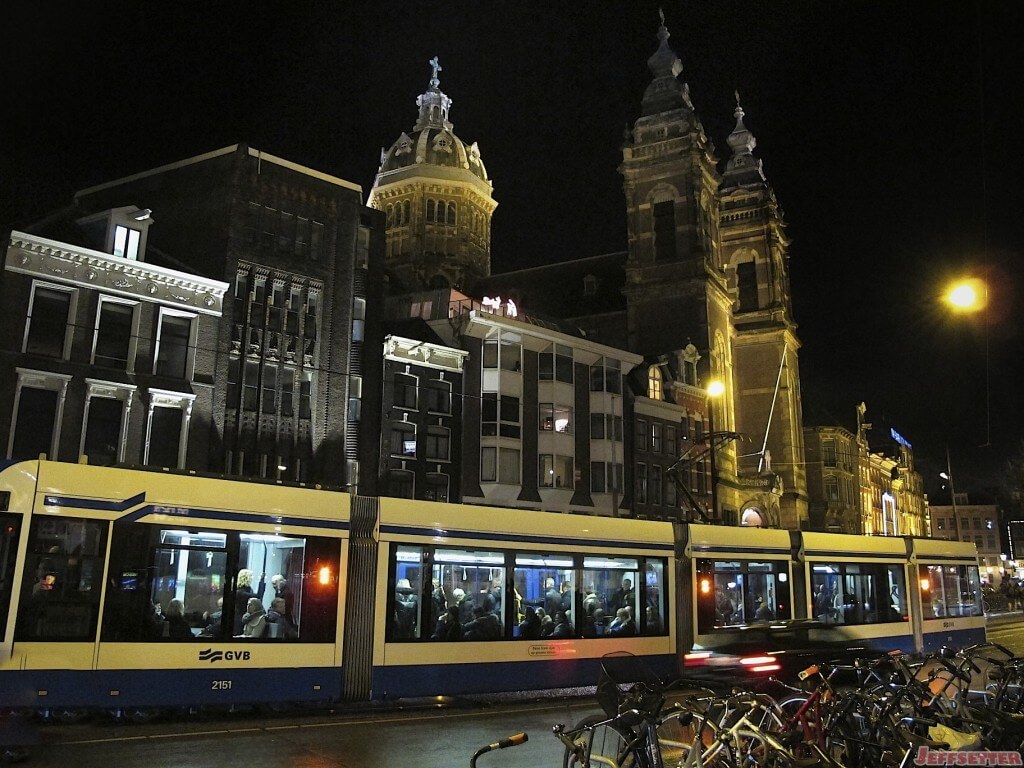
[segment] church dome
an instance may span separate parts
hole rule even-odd
[[[483,182],[488,182],[487,174],[476,142],[468,145],[455,135],[452,124],[448,118],[452,100],[439,89],[440,84],[437,74],[441,69],[435,57],[431,62],[433,73],[428,89],[417,98],[418,118],[412,131],[402,133],[389,149],[382,151],[378,177],[413,166],[419,174],[425,170],[422,166],[435,166],[468,172]]]

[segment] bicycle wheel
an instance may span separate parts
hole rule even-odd
[[[734,765],[727,745],[719,741],[717,726],[690,710],[682,709],[665,714],[657,732],[664,768],[682,768],[697,756],[690,757],[694,749],[698,750],[701,758],[699,762],[705,768]]]
[[[613,728],[607,725],[593,726],[608,719],[600,714],[580,720],[570,731],[575,734],[573,738],[575,749],[566,748],[563,759],[563,768],[637,768],[640,763],[622,735]]]

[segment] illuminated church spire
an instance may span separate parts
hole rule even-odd
[[[727,141],[733,153],[732,157],[727,161],[726,169],[723,174],[722,189],[726,189],[756,183],[763,183],[765,180],[760,159],[754,157],[753,152],[757,142],[754,136],[746,127],[743,121],[745,113],[740,103],[739,92],[735,92],[736,106],[734,113],[736,124]]]
[[[642,104],[642,115],[647,116],[682,108],[692,110],[693,106],[690,100],[688,84],[677,80],[683,69],[681,62],[668,43],[670,34],[665,24],[664,13],[659,9],[661,24],[658,31],[659,47],[648,60],[647,64],[654,78],[644,93]]]
[[[425,128],[433,128],[451,131],[453,127],[448,118],[449,111],[452,103],[450,98],[440,90],[440,81],[437,74],[443,70],[436,55],[429,62],[432,72],[428,90],[419,96],[416,103],[419,108],[419,114],[414,130],[421,130]]]

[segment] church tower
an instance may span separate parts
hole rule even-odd
[[[702,389],[714,380],[722,383],[725,392],[711,403],[714,432],[735,431],[734,410],[732,296],[720,256],[717,191],[719,182],[714,150],[695,111],[686,84],[678,79],[683,66],[668,42],[669,33],[663,22],[658,32],[659,47],[647,62],[653,77],[643,96],[641,116],[627,133],[621,166],[627,209],[628,247],[625,290],[630,350],[646,356],[651,363],[664,358],[679,372],[687,347],[698,361],[697,381],[678,376],[686,384],[693,385],[691,395],[702,401]],[[728,442],[716,452],[717,506],[735,519],[741,499],[736,484],[736,444]]]
[[[738,467],[741,485],[750,487],[749,497],[740,504],[741,513],[767,517],[762,523],[797,530],[807,521],[808,508],[804,454],[798,352],[800,346],[792,313],[788,268],[788,240],[784,234],[782,212],[761,168],[761,161],[752,154],[757,141],[743,123],[744,113],[737,93],[736,125],[728,140],[732,153],[721,179],[718,198],[720,248],[731,292],[736,300],[733,314],[736,430],[752,441]]]
[[[454,134],[449,115],[452,101],[440,88],[438,59],[431,59],[432,74],[427,91],[417,97],[418,117],[412,131],[402,134],[381,156],[381,164],[367,202],[369,206],[386,212],[386,268],[392,281],[392,290],[456,287],[466,289],[476,280],[490,274],[490,225],[496,204],[477,143],[467,145]]]

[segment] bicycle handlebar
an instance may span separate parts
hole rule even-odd
[[[480,748],[473,756],[470,764],[471,768],[475,768],[477,759],[482,755],[493,750],[506,748],[519,745],[529,740],[526,732],[521,732],[511,736]]]

